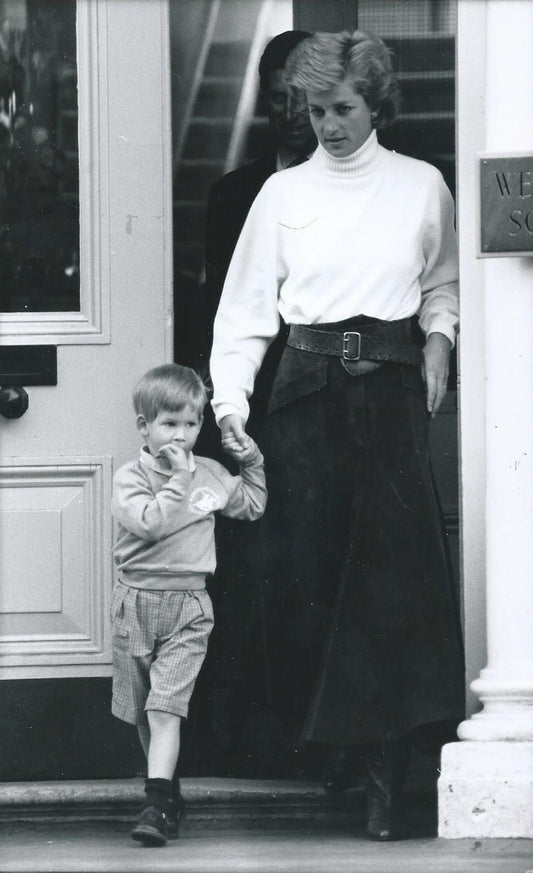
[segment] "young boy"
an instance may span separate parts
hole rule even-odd
[[[189,700],[206,653],[208,638],[213,625],[213,610],[205,585],[206,576],[215,570],[214,514],[218,511],[233,518],[254,520],[262,516],[267,500],[262,456],[253,440],[236,458],[241,475],[233,476],[215,460],[193,456],[192,451],[202,426],[207,394],[201,379],[192,369],[169,363],[146,372],[135,389],[133,399],[138,428],[145,442],[139,458],[121,467],[114,476],[112,510],[118,525],[114,556],[119,576],[113,592],[112,609],[113,633],[113,715],[136,726],[147,760],[146,803],[132,832],[132,838],[149,845],[164,845],[169,836],[178,836],[179,820],[185,811],[177,774],[181,719],[187,717]]]

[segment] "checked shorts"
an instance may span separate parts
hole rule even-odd
[[[184,591],[159,591],[138,589],[116,582],[112,596],[113,671],[112,714],[130,724],[147,724],[146,710],[164,711],[187,718],[190,698],[207,650],[208,639],[213,626],[213,611],[210,598],[206,590]]]

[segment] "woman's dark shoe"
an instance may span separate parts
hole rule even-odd
[[[384,797],[367,795],[368,809],[367,834],[370,839],[377,841],[392,841],[406,839],[409,835],[408,828],[398,802],[389,796]]]
[[[401,790],[406,775],[409,758],[409,747],[406,741],[400,740],[394,742],[377,745],[370,750],[367,759],[367,786],[366,791],[368,808],[367,833],[369,838],[378,841],[389,841],[405,839],[409,835],[404,815]]]
[[[329,748],[324,762],[322,778],[324,788],[327,794],[336,795],[353,786],[352,760],[348,749],[334,746]]]
[[[169,801],[167,820],[167,834],[169,839],[177,839],[179,836],[180,824],[186,816],[187,809],[185,800],[181,794],[178,798],[172,797]]]
[[[140,814],[136,824],[131,833],[132,839],[143,843],[148,846],[162,846],[167,843],[168,833],[167,816],[159,809],[155,806],[151,805],[147,805],[143,809]]]

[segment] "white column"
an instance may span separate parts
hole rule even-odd
[[[485,354],[486,550],[486,582],[488,663],[471,685],[484,707],[458,728],[459,742],[444,747],[439,784],[439,835],[445,837],[533,837],[533,258],[521,257],[488,258],[483,262]],[[533,0],[486,0],[485,151],[490,154],[533,152]]]

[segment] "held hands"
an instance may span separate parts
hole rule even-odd
[[[433,419],[436,415],[445,395],[449,371],[449,363],[451,344],[448,338],[443,333],[435,332],[428,336],[423,352],[424,356],[422,367],[422,374],[426,385],[427,395],[427,408]]]
[[[188,470],[189,468],[188,458],[184,450],[179,446],[169,443],[160,448],[157,457],[160,457],[167,461],[170,467],[173,471]]]
[[[246,464],[255,456],[258,450],[256,444],[245,432],[242,418],[237,414],[231,414],[224,417],[220,423],[221,435],[221,439],[223,450],[233,458],[238,464]]]

